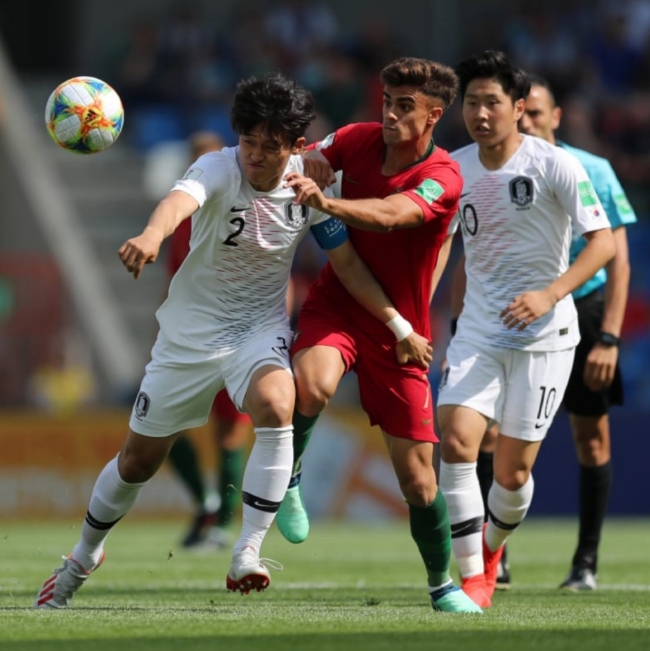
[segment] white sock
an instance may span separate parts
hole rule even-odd
[[[485,511],[476,469],[477,463],[447,463],[441,460],[439,484],[447,503],[451,527],[452,539],[452,547],[461,577],[465,578],[480,574],[484,571],[482,548],[482,535]]]
[[[486,544],[491,551],[496,551],[523,520],[532,501],[534,489],[534,480],[530,474],[527,482],[516,491],[507,490],[494,480],[488,495],[488,505],[489,517],[485,535]]]
[[[293,426],[278,428],[255,428],[255,442],[249,457],[244,474],[242,490],[243,506],[241,535],[233,547],[236,552],[248,546],[254,548],[258,553],[264,538],[273,521],[286,492],[291,475],[293,460]]]
[[[72,551],[72,557],[86,569],[93,569],[101,557],[105,541],[113,527],[128,511],[134,503],[141,489],[147,483],[130,484],[123,481],[119,474],[117,456],[106,465],[97,478],[92,494],[88,510],[82,528],[80,540]]]

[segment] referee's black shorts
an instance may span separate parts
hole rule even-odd
[[[581,340],[576,349],[573,367],[563,401],[564,408],[571,414],[581,416],[599,416],[607,414],[611,405],[623,405],[623,387],[620,369],[618,363],[612,384],[606,389],[602,391],[592,391],[585,386],[584,379],[584,370],[589,353],[598,339],[601,328],[604,305],[603,297],[600,291],[596,290],[591,293],[575,301],[578,317]]]

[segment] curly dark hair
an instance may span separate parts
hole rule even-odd
[[[487,50],[467,58],[458,63],[455,69],[460,81],[460,88],[461,100],[465,95],[468,84],[475,79],[493,79],[501,85],[505,93],[510,96],[513,102],[527,97],[530,91],[530,82],[524,71],[514,66],[504,52],[493,50]]]
[[[410,57],[403,57],[393,61],[380,72],[380,79],[384,85],[393,87],[410,86],[418,87],[423,94],[433,97],[441,101],[443,110],[447,109],[453,102],[456,96],[458,87],[458,80],[454,70],[443,64],[426,59]]]
[[[272,73],[260,78],[252,77],[240,81],[237,86],[232,105],[230,117],[233,130],[236,134],[246,133],[261,125],[273,136],[289,139],[292,147],[299,137],[303,137],[307,129],[315,117],[314,101],[311,93],[295,82],[288,79],[279,73]]]

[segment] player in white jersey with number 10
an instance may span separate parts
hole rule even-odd
[[[540,446],[563,397],[580,335],[571,292],[601,268],[615,253],[609,222],[585,171],[576,158],[543,140],[518,133],[518,126],[530,85],[523,71],[514,68],[503,53],[488,51],[462,61],[457,67],[465,124],[474,143],[451,154],[460,163],[464,186],[457,218],[462,230],[467,282],[462,311],[446,355],[448,364],[441,383],[438,402],[438,417],[442,436],[440,486],[448,502],[452,532],[452,544],[462,578],[463,589],[482,607],[490,607],[503,543],[525,516],[533,496],[532,468]],[[484,529],[484,508],[475,465],[485,429],[493,421],[500,425],[494,461],[494,478],[488,499],[488,522]],[[569,266],[572,225],[588,242],[580,256]]]
[[[348,240],[344,223],[294,202],[295,192],[282,183],[286,174],[304,172],[300,150],[305,142],[304,134],[315,115],[312,97],[305,89],[277,74],[262,79],[251,78],[239,83],[231,111],[231,123],[239,138],[239,146],[201,156],[154,210],[143,233],[127,241],[118,252],[126,268],[138,278],[145,264],[156,260],[163,240],[192,214],[191,250],[171,282],[168,297],[157,313],[160,330],[131,415],[129,431],[120,453],[101,471],[94,488],[80,538],[72,553],[44,584],[36,598],[35,607],[66,608],[77,590],[104,559],[104,542],[113,526],[127,513],[142,488],[162,464],[179,432],[206,423],[216,394],[225,387],[238,408],[251,416],[256,438],[245,470],[242,488],[243,518],[241,535],[235,545],[226,584],[231,591],[264,590],[270,582],[269,572],[259,558],[260,548],[288,487],[293,460],[292,432],[295,386],[288,354],[293,338],[285,305],[292,261],[299,242],[311,229],[349,293],[384,324],[400,316]],[[412,331],[398,345],[398,352],[426,368],[431,358],[431,347],[425,338]]]

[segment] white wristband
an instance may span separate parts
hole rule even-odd
[[[398,342],[400,342],[410,335],[413,331],[413,328],[409,322],[400,315],[399,314],[385,324],[395,335]]]

